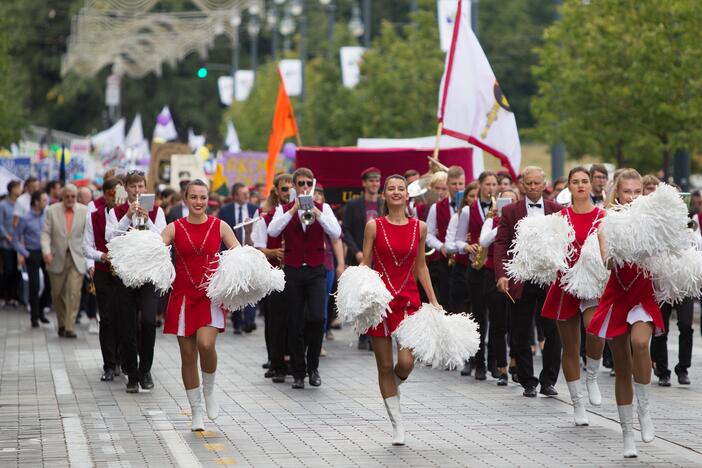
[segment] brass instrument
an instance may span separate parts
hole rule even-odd
[[[478,250],[473,261],[472,260],[471,267],[474,269],[479,270],[483,268],[487,259],[488,250],[489,249],[479,245]],[[486,219],[490,219],[494,218],[496,211],[496,200],[494,196],[491,196],[491,206],[486,216]],[[480,201],[475,201],[478,203]]]
[[[315,191],[316,183],[316,179],[313,179],[313,185],[311,191],[309,195],[302,195],[298,196],[300,207],[304,212],[300,215],[301,221],[305,226],[311,225],[315,220],[315,216],[313,212],[314,207],[313,198]]]

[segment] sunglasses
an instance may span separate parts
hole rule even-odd
[[[137,175],[142,176],[146,175],[145,174],[144,171],[137,170],[133,170],[128,172],[127,171],[127,176]]]
[[[281,187],[278,189],[282,192],[285,193],[289,192],[289,191],[291,187],[285,186]]]
[[[312,181],[297,181],[297,186],[299,187],[303,187],[306,185],[311,188],[313,186],[314,182]]]

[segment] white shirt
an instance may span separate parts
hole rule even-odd
[[[331,208],[328,204],[324,203],[321,216],[317,219],[326,234],[333,240],[339,239],[341,235],[341,228]],[[267,233],[272,237],[279,237],[292,218],[292,214],[288,212],[284,212],[282,206],[277,206],[274,216],[267,228]],[[303,230],[306,231],[307,227],[304,223],[301,223]],[[303,210],[298,210],[298,216],[302,216]]]
[[[29,213],[31,208],[30,204],[31,200],[31,194],[25,192],[20,195],[17,199],[14,206],[13,213],[13,217],[23,218]]]
[[[445,243],[446,247],[448,253],[459,253],[456,242],[456,236],[458,224],[458,220],[460,216],[460,213],[454,213],[451,217],[447,230]]]
[[[267,247],[267,236],[268,238],[267,227],[265,221],[260,214],[260,208],[256,213],[255,218],[260,218],[260,220],[254,223],[252,227],[251,235],[251,239],[254,247],[258,249],[262,249]]]
[[[695,243],[695,247],[698,251],[702,251],[702,234],[700,231],[700,226],[699,221],[700,223],[699,214],[694,214],[692,219],[695,223],[695,228],[693,231],[693,236]]]
[[[483,227],[482,225],[480,236],[479,243],[482,247],[488,248],[494,241],[498,230],[498,226],[493,228],[494,220],[493,218],[489,218],[484,221]]]
[[[103,252],[97,250],[95,242],[92,221],[92,213],[97,211],[93,203],[92,207],[89,206],[82,243],[82,249],[86,262],[87,269],[94,268],[95,262],[102,262],[102,256]]]
[[[540,204],[540,207],[533,207],[529,205],[534,203],[529,199],[525,197],[525,201],[527,210],[527,217],[536,216],[544,216],[544,206],[545,208],[543,197],[536,202],[536,204]]]
[[[182,209],[182,217],[184,218],[188,216],[189,214],[189,209],[185,203],[181,203]]]
[[[427,228],[427,234],[426,243],[429,247],[433,248],[438,251],[445,244],[437,238],[438,232],[436,208],[437,204],[436,203],[431,205],[427,218],[426,222]],[[449,201],[449,209],[451,214],[455,213],[455,208],[451,206],[451,204]],[[447,230],[446,238],[449,238]]]
[[[235,202],[233,203],[235,218],[235,226],[251,219],[248,213],[248,204],[239,204]],[[245,245],[247,240],[246,237],[246,230],[243,226],[240,231],[242,234],[242,239],[241,241],[242,245]],[[259,210],[257,210],[254,215],[254,219],[259,217]],[[253,229],[261,222],[256,222],[252,227],[252,237],[253,235]],[[241,220],[239,214],[239,210],[241,207]],[[183,212],[186,213],[186,211]]]
[[[467,240],[469,229],[469,225],[471,210],[471,206],[465,206],[462,210],[459,216],[456,237],[456,247],[458,251],[462,253],[465,252],[465,248],[469,243]],[[483,209],[480,204],[478,211],[482,219],[485,220],[486,213],[489,208]],[[471,239],[470,243],[472,244],[477,243],[479,239]],[[476,200],[475,203],[480,203],[480,200]]]
[[[132,224],[132,219],[126,214],[118,221],[113,207],[108,213],[106,227],[106,239],[108,242],[115,237],[120,235],[124,235]],[[157,234],[160,234],[166,226],[165,216],[162,209],[158,206],[155,222],[151,221],[150,217],[147,217],[146,226],[149,230]]]

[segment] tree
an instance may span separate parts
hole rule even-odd
[[[663,168],[667,176],[672,154],[679,149],[693,151],[699,147],[702,131],[702,53],[698,45],[699,32],[702,28],[702,10],[697,3],[684,0],[651,0],[634,4],[612,0],[602,0],[585,4],[578,0],[568,0],[563,7],[561,19],[546,31],[544,46],[538,50],[540,63],[534,69],[540,92],[532,99],[532,109],[538,121],[537,133],[551,143],[563,141],[574,155],[598,154],[620,166],[631,165],[646,171]]]
[[[25,94],[22,86],[23,76],[20,69],[9,54],[7,34],[4,30],[4,21],[0,17],[0,148],[7,147],[12,143],[17,141],[21,130],[26,123],[26,113]]]

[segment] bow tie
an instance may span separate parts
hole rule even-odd
[[[603,196],[590,195],[592,200],[594,204],[595,203],[603,201]]]
[[[481,201],[480,204],[482,208],[486,208],[491,206],[491,202],[485,202]]]
[[[450,204],[451,207],[454,208],[456,207],[456,205],[455,201],[451,201]]]
[[[529,203],[528,205],[533,208],[535,207],[537,208],[541,208],[542,206],[542,204],[540,203]]]

